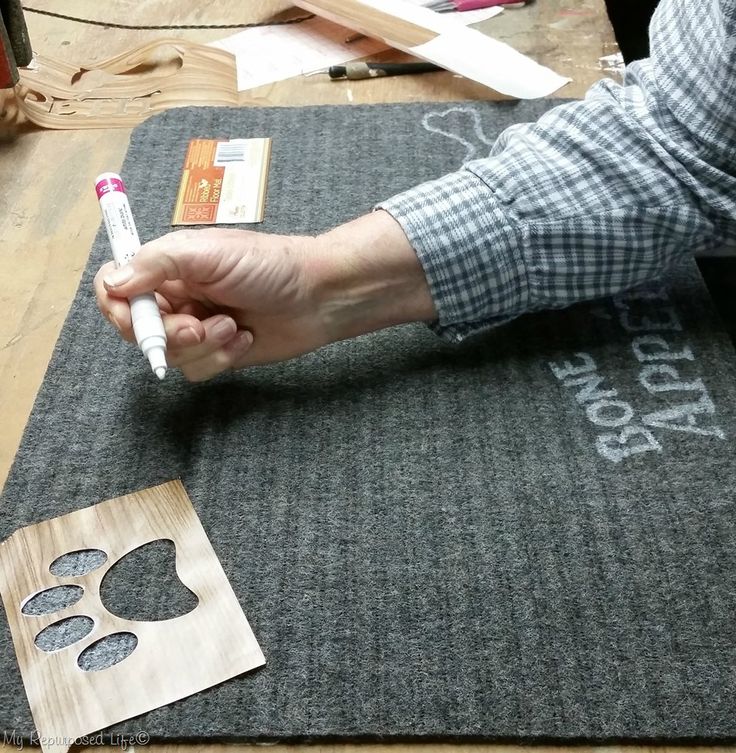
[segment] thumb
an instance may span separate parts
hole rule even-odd
[[[138,252],[128,264],[107,273],[103,278],[103,283],[108,292],[116,296],[129,297],[157,289],[163,282],[182,279],[191,281],[197,278],[196,262],[198,245],[195,238],[196,234],[189,231],[178,231],[163,236],[142,246]]]

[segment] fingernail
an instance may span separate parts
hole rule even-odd
[[[178,338],[182,346],[192,346],[201,343],[201,338],[197,331],[192,327],[188,327],[179,332]]]
[[[225,349],[234,354],[244,352],[250,347],[254,339],[253,334],[247,330],[240,330],[230,341],[225,344]]]
[[[235,332],[236,325],[232,319],[226,318],[214,325],[212,332],[214,337],[222,341],[228,340]]]
[[[126,265],[110,273],[103,278],[103,282],[109,287],[117,287],[129,281],[133,277],[134,271],[131,265]]]

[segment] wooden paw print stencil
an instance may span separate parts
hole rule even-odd
[[[26,692],[44,753],[65,753],[74,740],[205,689],[266,663],[264,656],[181,482],[176,481],[121,497],[16,531],[0,548],[0,592],[7,615]],[[174,544],[176,555],[176,571],[181,581],[197,600],[196,606],[183,615],[154,622],[124,619],[107,610],[100,599],[100,586],[107,572],[122,558],[143,546],[163,540]],[[60,571],[57,564],[75,552],[86,552],[76,572]]]

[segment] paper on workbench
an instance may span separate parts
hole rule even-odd
[[[300,8],[317,13],[323,12],[341,23],[355,23],[355,19],[361,19],[362,26],[367,32],[382,29],[381,37],[397,48],[459,74],[509,96],[520,98],[536,98],[550,95],[571,80],[539,64],[507,45],[496,40],[484,33],[467,27],[447,16],[459,17],[464,14],[440,14],[409,0],[344,0],[339,7],[331,0],[293,0]],[[411,35],[406,33],[406,24],[414,24],[429,41],[419,45],[413,44]]]
[[[238,90],[242,91],[265,84],[289,78],[376,53],[386,48],[385,43],[366,37],[347,45],[344,40],[354,32],[327,20],[318,17],[297,24],[251,28],[210,44],[232,53],[236,59]]]
[[[456,28],[448,28],[429,42],[407,49],[416,56],[452,70],[470,79],[483,84],[503,94],[522,99],[532,99],[548,96],[571,80],[539,64],[506,44],[476,30],[456,24]]]
[[[371,55],[389,48],[383,41],[365,37],[351,43],[344,41],[355,32],[347,28],[322,18],[316,18],[296,24],[251,28],[209,44],[234,54],[236,60],[238,92],[266,84],[326,68]],[[494,16],[501,12],[501,8],[496,7],[455,14],[451,14],[466,24],[478,22]]]

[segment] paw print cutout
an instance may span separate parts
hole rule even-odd
[[[134,549],[117,562],[109,564],[106,552],[96,549],[69,552],[55,559],[48,569],[61,583],[30,597],[22,603],[21,612],[30,618],[67,612],[82,599],[86,590],[74,581],[93,573],[97,574],[89,586],[97,590],[103,607],[110,613],[127,621],[160,621],[175,618],[196,609],[199,599],[177,578],[175,566],[176,554],[174,541],[161,539]],[[91,635],[95,642],[88,641],[76,660],[79,667],[86,671],[99,671],[125,660],[137,646],[137,636],[132,632],[117,632],[99,637],[94,619],[86,615],[73,614],[46,625],[36,636],[34,642],[37,648],[48,653],[74,646]]]
[[[171,482],[20,529],[0,545],[0,589],[36,730],[44,753],[65,753],[76,739],[200,691],[262,665],[266,660],[181,483]]]

